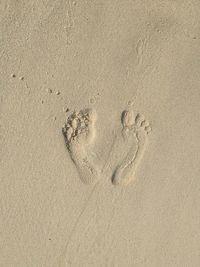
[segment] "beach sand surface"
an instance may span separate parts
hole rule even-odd
[[[200,267],[200,76],[200,2],[196,0],[143,0],[109,0],[43,0],[39,1],[23,0],[0,0],[0,9],[0,174],[0,266],[5,267],[188,267]]]

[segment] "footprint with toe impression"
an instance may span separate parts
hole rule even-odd
[[[136,140],[137,145],[136,150],[135,150],[131,148],[128,152],[126,156],[116,168],[113,174],[112,179],[112,183],[115,185],[126,185],[130,183],[134,178],[136,170],[143,156],[146,147],[147,141],[147,135],[151,132],[151,128],[149,122],[145,119],[146,118],[142,115],[138,113],[135,117],[133,110],[126,110],[122,112],[122,116],[121,120],[122,124],[122,135],[125,140],[131,138]]]
[[[69,153],[72,160],[76,166],[78,171],[80,175],[81,180],[86,184],[92,184],[98,180],[99,176],[99,171],[97,167],[92,162],[89,151],[90,147],[93,143],[95,138],[95,133],[96,111],[89,109],[85,109],[78,112],[73,112],[68,118],[66,123],[63,127],[63,133],[65,138],[65,142]]]

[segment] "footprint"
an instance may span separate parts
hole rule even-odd
[[[92,145],[95,138],[95,132],[96,112],[91,109],[85,109],[78,112],[73,112],[68,118],[66,123],[63,128],[63,134],[65,138],[65,142],[69,153],[71,158],[75,165],[79,173],[81,179],[83,183],[88,184],[92,184],[98,180],[99,176],[99,172],[98,168],[94,164],[90,156],[92,154],[90,151],[90,146]]]
[[[147,143],[148,139],[147,135],[151,132],[151,128],[148,121],[144,117],[144,116],[140,114],[134,115],[133,110],[126,110],[122,112],[121,122],[123,127],[122,130],[122,135],[125,141],[130,140],[134,143],[135,139],[137,144],[135,149],[133,149],[134,146],[130,148],[126,156],[122,161],[116,168],[112,177],[112,183],[115,185],[126,185],[130,183],[134,178],[136,170],[143,156]]]

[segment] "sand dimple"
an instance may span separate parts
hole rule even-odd
[[[146,147],[147,141],[147,134],[151,133],[151,128],[148,121],[146,120],[144,116],[138,113],[135,117],[133,111],[134,110],[126,110],[122,112],[122,117],[121,119],[123,128],[122,129],[122,135],[124,138],[124,140],[131,139],[136,139],[137,145],[137,146],[136,150],[130,148],[126,156],[116,168],[112,177],[112,183],[115,185],[126,185],[130,183],[134,178],[135,172],[143,156]]]
[[[68,118],[66,123],[63,128],[63,132],[65,139],[66,145],[69,153],[72,160],[76,166],[80,176],[81,180],[86,184],[91,184],[98,180],[99,176],[99,171],[97,166],[95,166],[90,155],[89,150],[91,145],[92,145],[95,138],[95,132],[96,112],[91,109],[85,109],[78,112],[73,112]]]

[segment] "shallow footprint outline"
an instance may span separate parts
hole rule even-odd
[[[126,156],[122,161],[116,168],[112,176],[112,183],[115,185],[126,185],[133,181],[135,177],[135,173],[145,151],[148,139],[147,136],[151,131],[151,127],[149,121],[145,119],[143,115],[139,113],[135,116],[133,110],[129,109],[122,112],[121,120],[122,126],[122,135],[125,141],[131,138],[136,139],[137,146],[135,150],[131,147]]]
[[[99,178],[99,171],[98,167],[94,164],[92,159],[89,155],[90,147],[93,143],[95,139],[96,135],[95,130],[95,124],[97,117],[96,110],[87,108],[78,112],[74,111],[67,119],[66,123],[63,127],[62,131],[65,139],[66,146],[68,150],[69,154],[77,169],[79,173],[81,179],[83,183],[88,184],[92,184],[96,182]]]

